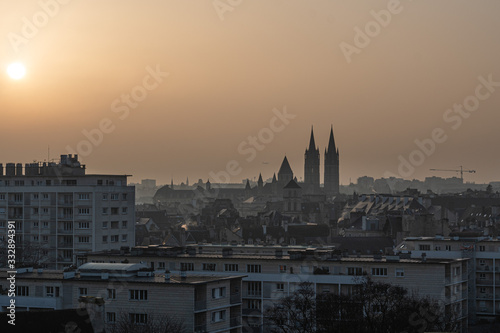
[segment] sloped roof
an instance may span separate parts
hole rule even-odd
[[[293,172],[288,161],[286,156],[285,156],[281,166],[279,170],[278,174],[293,174]]]
[[[290,180],[287,185],[285,185],[284,189],[301,189],[301,188],[298,184],[294,179]]]

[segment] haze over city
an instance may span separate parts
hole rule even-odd
[[[499,180],[500,158],[492,152],[500,138],[498,127],[499,115],[500,49],[495,31],[500,31],[499,1],[401,1],[396,7],[392,1],[240,1],[230,8],[217,6],[211,1],[152,1],[130,2],[118,1],[94,2],[73,0],[60,2],[46,21],[39,14],[43,9],[38,1],[1,2],[0,12],[5,13],[0,23],[1,47],[0,64],[3,69],[17,60],[26,67],[26,75],[17,81],[4,74],[0,76],[1,141],[2,161],[27,162],[46,160],[49,145],[51,158],[75,151],[91,173],[132,174],[131,182],[151,177],[162,183],[207,179],[210,172],[225,170],[229,161],[236,160],[242,169],[231,181],[236,182],[262,174],[265,180],[273,176],[286,153],[295,174],[303,176],[304,154],[313,125],[322,160],[332,124],[341,156],[340,175],[342,185],[361,176],[383,177],[389,172],[397,175],[401,156],[407,160],[415,150],[423,150],[414,142],[432,139],[434,129],[442,129],[434,149],[406,178],[423,178],[429,176],[453,177],[454,173],[431,173],[430,168],[454,169],[461,165],[478,173],[466,175],[465,180],[478,183]],[[242,154],[240,145],[270,126],[276,110],[285,110],[294,117],[281,131],[272,131],[272,139],[249,161],[250,153]],[[90,133],[102,125],[108,130],[88,146],[81,145],[87,138],[83,132]],[[138,85],[148,88],[136,103],[124,100]],[[469,101],[473,112],[446,111]],[[480,84],[478,106],[468,96],[476,96]]]

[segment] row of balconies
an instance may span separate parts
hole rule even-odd
[[[200,301],[195,301],[195,311],[202,311],[207,310],[207,300],[198,300]],[[239,293],[232,293],[229,298],[230,304],[231,305],[233,305],[241,303],[241,294]]]

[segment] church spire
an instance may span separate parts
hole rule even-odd
[[[258,186],[260,189],[263,185],[263,181],[261,173],[259,175],[258,182]]]
[[[337,149],[335,143],[335,141],[333,131],[333,126],[331,126],[331,128],[329,140],[327,152],[330,153],[335,153]]]
[[[314,138],[313,127],[311,127],[311,134],[310,138],[309,149],[307,150],[311,151],[315,151],[316,149],[315,140]]]

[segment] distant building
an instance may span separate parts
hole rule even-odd
[[[5,170],[0,163],[0,243],[7,241],[8,221],[14,221],[16,227],[17,263],[37,264],[45,267],[61,269],[75,263],[76,255],[91,251],[118,249],[135,245],[134,233],[135,223],[134,186],[127,186],[127,175],[103,175],[97,174],[89,175],[85,174],[85,165],[81,165],[77,155],[71,155],[61,155],[60,163],[30,163],[25,165],[24,172],[22,164],[7,163]],[[6,256],[2,256],[1,264],[6,265]]]
[[[324,188],[325,194],[329,197],[334,196],[339,194],[340,179],[339,172],[339,159],[340,161],[339,150],[335,144],[334,135],[332,126],[329,139],[328,147],[325,151],[324,168]]]

